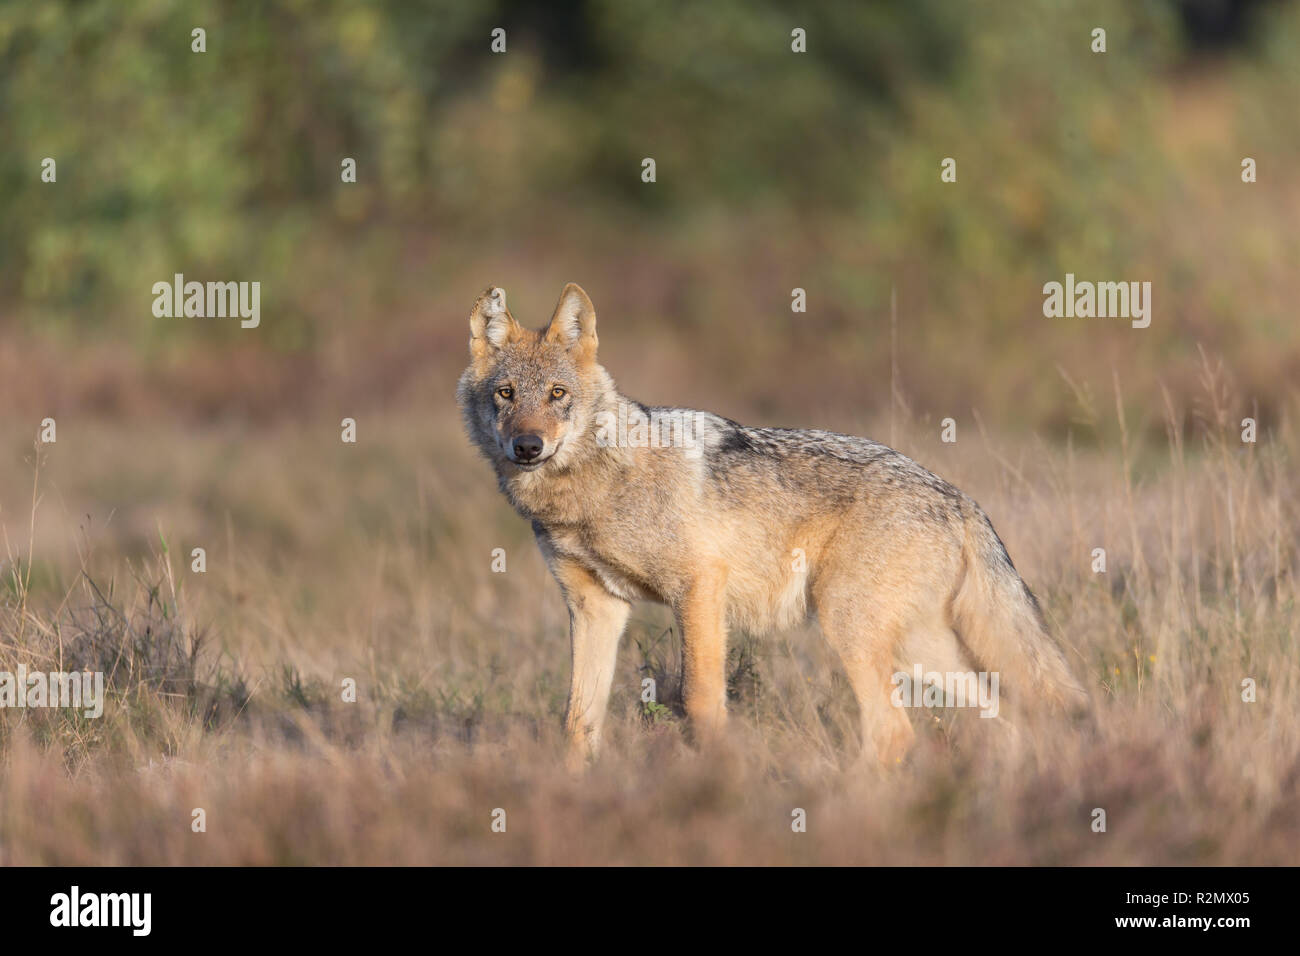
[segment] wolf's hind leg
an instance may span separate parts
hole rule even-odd
[[[901,762],[911,745],[915,732],[905,709],[893,706],[892,697],[896,650],[903,632],[899,623],[878,611],[873,614],[856,607],[818,607],[818,619],[827,641],[838,653],[859,705],[861,721],[863,756],[873,753],[880,765],[887,768]]]

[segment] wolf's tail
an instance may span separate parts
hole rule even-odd
[[[1073,675],[1063,652],[1051,637],[1036,599],[1020,576],[986,515],[976,505],[965,519],[966,532],[963,548],[963,572],[951,603],[951,626],[986,668],[1000,672],[1013,700],[1033,710],[1036,701],[1054,710],[1073,712],[1087,709],[1089,697]]]

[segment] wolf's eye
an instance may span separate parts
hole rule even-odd
[[[567,393],[564,387],[556,385],[551,390],[551,397],[558,400],[564,397]]]
[[[512,399],[513,395],[513,388],[510,386],[503,386],[497,389],[497,394],[502,398],[506,400]]]

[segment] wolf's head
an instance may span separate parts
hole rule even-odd
[[[505,475],[569,464],[589,446],[596,412],[613,398],[613,383],[596,361],[597,340],[595,310],[588,296],[578,285],[571,283],[564,288],[549,324],[539,332],[522,328],[509,313],[503,288],[489,288],[478,297],[470,316],[470,364],[459,380],[458,398],[471,437]]]

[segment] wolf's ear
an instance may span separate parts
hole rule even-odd
[[[471,356],[476,360],[484,359],[497,349],[518,338],[522,331],[506,307],[505,291],[500,288],[490,288],[480,294],[471,312],[470,321],[471,336],[470,343]]]
[[[564,287],[554,313],[544,334],[544,340],[562,343],[570,350],[575,352],[580,359],[594,359],[598,342],[596,332],[596,313],[591,300],[582,288],[573,282]]]

